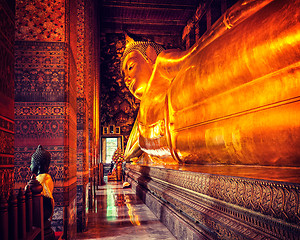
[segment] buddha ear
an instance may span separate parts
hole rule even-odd
[[[152,64],[156,64],[155,63],[157,56],[155,49],[150,45],[149,44],[146,50],[146,54],[148,58],[148,59],[152,61]]]

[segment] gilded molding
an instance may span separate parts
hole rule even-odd
[[[281,239],[286,237],[289,239],[295,239],[300,236],[299,199],[300,193],[298,184],[287,183],[236,177],[224,176],[209,174],[166,169],[136,165],[127,165],[127,174],[129,178],[155,195],[167,202],[179,211],[184,213],[192,219],[200,224],[214,230],[218,236],[227,239],[240,239],[259,239],[258,236],[270,239]]]

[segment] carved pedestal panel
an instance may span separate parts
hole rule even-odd
[[[168,169],[161,167],[156,167],[127,164],[126,177],[138,194],[148,206],[170,230],[178,239],[300,239],[300,209],[299,205],[300,193],[300,185],[296,183],[274,181],[268,180],[220,175],[190,171]]]

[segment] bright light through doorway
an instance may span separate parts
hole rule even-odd
[[[118,138],[107,138],[106,141],[106,163],[111,163],[113,155],[118,146]]]

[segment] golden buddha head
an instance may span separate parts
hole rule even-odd
[[[153,42],[143,41],[135,41],[127,36],[126,37],[126,46],[125,50],[121,59],[121,66],[120,64],[122,75],[124,76],[124,80],[125,84],[129,90],[136,98],[141,99],[142,96],[147,86],[149,80],[151,76],[154,64],[159,53],[165,49],[163,47]]]

